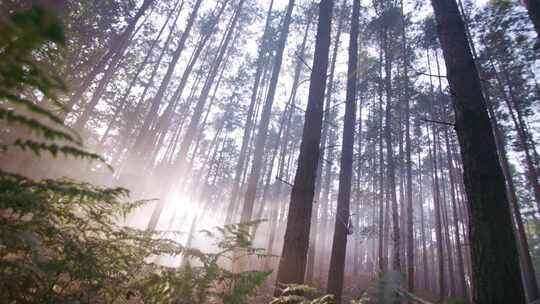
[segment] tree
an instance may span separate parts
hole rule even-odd
[[[257,191],[257,187],[261,173],[261,169],[263,165],[263,161],[264,153],[273,104],[282,63],[284,50],[289,32],[289,28],[291,21],[295,0],[290,0],[288,4],[286,13],[283,21],[276,53],[274,60],[271,77],[265,102],[264,102],[258,129],[257,136],[255,139],[255,149],[253,153],[253,157],[251,171],[248,178],[243,207],[241,213],[240,222],[246,222],[251,220],[253,207],[255,202]]]
[[[343,129],[342,154],[341,156],[338,198],[334,234],[328,279],[328,285],[327,292],[334,295],[337,303],[341,303],[341,296],[343,287],[345,263],[347,242],[347,238],[350,233],[350,197],[352,177],[354,145],[354,140],[356,117],[356,94],[357,90],[358,56],[359,16],[360,6],[360,0],[354,0],[351,21],[350,39],[348,52],[349,56],[347,78],[346,105]]]
[[[324,94],[326,87],[332,13],[334,4],[333,0],[321,0],[319,7],[319,17],[316,44],[308,98],[308,104],[306,112],[297,170],[291,194],[283,250],[278,269],[277,282],[286,284],[293,283],[302,283],[304,279],[307,257],[316,174],[318,164],[324,103]]]
[[[464,174],[464,180],[470,212],[470,236],[472,258],[473,302],[478,304],[491,303],[525,303],[516,245],[509,211],[509,206],[505,191],[505,182],[497,156],[495,142],[477,70],[468,43],[465,28],[455,1],[431,0],[438,25],[438,33],[444,55],[455,114],[455,125],[461,150]]]

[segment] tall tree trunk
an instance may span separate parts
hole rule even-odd
[[[340,304],[343,286],[347,242],[347,238],[349,234],[350,214],[350,200],[354,147],[354,138],[356,117],[356,93],[357,89],[358,57],[359,16],[360,6],[360,0],[354,0],[351,23],[350,38],[348,53],[349,57],[347,77],[346,104],[344,119],[342,147],[342,152],[340,166],[339,187],[334,234],[328,279],[327,291],[335,296],[336,303]]]
[[[130,167],[129,161],[132,156],[133,151],[127,151],[127,157],[124,157],[124,150],[128,148],[132,143],[131,139],[137,135],[139,131],[132,131],[135,127],[136,122],[138,122],[141,115],[146,109],[145,99],[149,91],[153,84],[163,59],[167,53],[168,46],[172,40],[179,15],[177,15],[174,23],[166,39],[163,47],[157,60],[154,64],[152,71],[147,81],[145,82],[143,91],[137,101],[135,107],[133,116],[131,119],[127,119],[126,130],[127,134],[123,136],[119,145],[119,152],[116,157],[117,162],[119,162],[124,158],[123,162],[124,162],[123,167]],[[127,173],[123,172],[120,174],[124,175]]]
[[[236,28],[245,0],[241,0],[238,4],[223,40],[216,57],[208,74],[209,75],[205,82],[197,101],[189,124],[187,128],[178,153],[175,168],[180,173],[184,173],[182,172],[187,162],[187,156],[196,134],[199,127],[200,120],[202,116],[206,102],[211,92],[212,87],[216,84],[214,81],[219,72],[224,60],[223,60],[229,49],[229,45],[232,40],[233,35],[236,31]]]
[[[144,71],[153,53],[155,47],[158,46],[159,41],[167,26],[172,16],[177,9],[177,7],[180,3],[180,7],[176,13],[176,15],[172,24],[176,24],[177,20],[179,17],[185,2],[179,0],[172,10],[171,10],[156,37],[153,41],[142,62],[137,69],[135,73],[126,90],[120,99],[117,107],[102,136],[100,140],[100,144],[103,145],[113,127],[115,126],[117,118],[124,109],[126,103],[128,98],[131,93],[133,88],[139,79],[140,74]]]
[[[173,95],[163,113],[154,127],[149,134],[149,138],[155,138],[159,132],[161,135],[158,141],[157,147],[161,146],[163,136],[168,130],[171,124],[171,119],[177,108],[183,92],[191,75],[193,69],[199,58],[201,53],[210,39],[216,31],[216,28],[223,13],[229,1],[230,0],[224,0],[217,13],[214,11],[212,15],[207,29],[202,33],[200,38],[183,73],[180,81]],[[216,89],[220,86],[216,85]]]
[[[465,28],[455,0],[432,0],[434,10],[438,26],[438,32],[448,72],[448,79],[453,98],[453,102],[456,120],[455,124],[461,149],[464,173],[464,179],[470,211],[470,231],[469,236],[471,245],[473,274],[473,302],[479,304],[516,303],[525,303],[516,246],[505,188],[505,182],[497,156],[495,142],[487,111],[479,77],[468,43]]]
[[[272,108],[277,87],[280,72],[283,59],[283,55],[287,40],[295,1],[290,0],[287,9],[283,22],[278,42],[277,52],[275,58],[267,95],[263,107],[256,137],[251,170],[248,178],[247,187],[243,205],[240,222],[246,222],[251,220],[253,207],[257,193],[257,186],[260,176],[268,132],[271,116]]]
[[[329,263],[329,258],[326,258],[327,254],[327,236],[329,232],[329,222],[328,218],[329,212],[329,195],[331,186],[333,158],[334,154],[332,151],[334,144],[334,136],[330,129],[333,116],[334,82],[334,78],[339,46],[346,14],[341,13],[338,19],[337,29],[334,41],[332,53],[332,59],[330,63],[330,70],[327,82],[328,87],[326,91],[325,102],[325,110],[323,116],[323,127],[321,137],[321,146],[319,160],[327,160],[321,162],[317,169],[317,175],[321,178],[316,180],[316,192],[317,201],[320,202],[322,208],[321,217],[322,226],[320,237],[321,249],[320,247],[321,254],[319,260],[321,278],[327,275],[326,270]],[[344,12],[347,0],[343,0],[341,7]]]
[[[389,196],[391,206],[392,224],[393,257],[392,264],[393,270],[399,272],[401,271],[400,251],[400,233],[399,222],[398,205],[396,193],[395,166],[395,162],[392,139],[392,125],[393,121],[392,114],[392,62],[393,60],[390,48],[391,48],[391,35],[388,30],[385,30],[383,34],[383,41],[385,57],[385,87],[386,99],[385,118],[384,137],[386,145],[387,159],[388,197]]]
[[[446,284],[444,266],[444,257],[441,214],[440,187],[438,173],[438,162],[437,158],[438,156],[437,141],[438,137],[437,134],[438,130],[434,123],[432,125],[433,144],[432,163],[433,195],[435,224],[437,249],[438,261],[439,297],[440,302],[446,298]],[[434,88],[431,76],[429,76],[430,90],[432,101],[430,112],[432,120],[436,120],[435,110],[433,105],[436,101],[435,99]],[[428,73],[431,75],[432,71],[430,62],[429,51],[427,51]],[[431,146],[431,142],[428,138],[429,145]],[[427,133],[429,139],[429,130]]]
[[[454,268],[453,257],[449,235],[449,230],[445,228],[444,232],[446,237],[446,242],[448,254],[448,271],[450,295],[451,298],[455,297],[456,292],[455,285],[455,277]],[[448,227],[449,223],[448,222],[446,203],[446,199],[444,199],[441,207],[441,211],[443,211],[445,221],[444,226]],[[439,62],[438,52],[439,51],[435,50],[435,58],[437,75],[441,75],[440,63]],[[445,96],[443,90],[442,77],[438,77],[438,82],[439,92],[440,96]],[[440,142],[439,133],[437,133],[437,149],[440,153],[439,157],[441,160],[441,164],[443,159],[442,152],[440,146]],[[450,115],[445,115],[446,118]],[[447,132],[446,128],[444,132]],[[447,114],[445,113],[439,113],[442,114]],[[441,171],[441,175],[443,174]],[[443,186],[443,190],[445,189]]]
[[[410,83],[408,74],[409,64],[406,22],[402,0],[400,0],[400,8],[402,27],[402,36],[403,72],[403,78],[404,82],[403,87],[403,98],[405,101],[405,156],[406,178],[406,188],[407,224],[407,229],[403,229],[407,231],[407,257],[407,285],[409,292],[414,293],[415,272],[414,261],[414,239],[413,214],[412,193],[413,189],[412,180],[411,140],[410,133],[410,92],[409,87]]]
[[[145,147],[145,145],[149,139],[148,137],[151,125],[154,123],[161,103],[170,84],[174,71],[187,42],[201,6],[203,0],[197,0],[187,22],[186,27],[181,36],[177,46],[172,56],[171,62],[169,63],[164,77],[155,95],[150,102],[150,108],[144,119],[136,139],[133,149],[135,156],[140,157]]]
[[[312,207],[314,193],[316,174],[318,164],[324,101],[324,94],[326,87],[332,13],[334,4],[333,0],[322,0],[320,4],[316,44],[308,98],[308,103],[306,112],[297,170],[291,195],[284,244],[277,275],[277,282],[286,284],[293,283],[302,283],[304,278],[309,241]]]
[[[421,232],[422,252],[423,279],[423,286],[426,290],[430,290],[431,283],[429,279],[429,268],[427,254],[427,250],[425,232],[426,231],[425,224],[424,210],[423,205],[424,201],[423,197],[422,170],[421,171],[422,165],[422,160],[420,154],[420,149],[418,149],[418,169],[419,199],[419,203]]]
[[[203,87],[189,124],[180,147],[175,163],[172,165],[179,174],[185,174],[184,170],[187,163],[187,155],[190,147],[194,139],[198,129],[200,120],[202,116],[205,104],[210,92],[214,80],[218,73],[220,65],[223,63],[223,58],[228,49],[228,43],[232,40],[232,36],[235,31],[238,20],[242,10],[242,6],[245,0],[241,0],[235,12],[220,49],[210,71]],[[154,230],[156,226],[163,209],[165,203],[162,199],[154,209],[147,229]]]
[[[226,216],[225,223],[230,224],[237,201],[238,195],[240,190],[242,173],[245,165],[246,165],[247,149],[251,139],[251,132],[253,127],[253,123],[256,118],[254,116],[254,111],[260,89],[259,88],[263,74],[265,65],[265,58],[269,50],[266,48],[266,44],[271,18],[271,13],[273,8],[274,0],[271,0],[267,13],[264,30],[261,39],[258,51],[258,55],[256,65],[256,69],[250,102],[247,113],[246,118],[240,151],[239,158],[235,167],[234,181]]]
[[[378,112],[379,117],[378,126],[379,166],[379,215],[378,228],[379,226],[378,237],[379,241],[378,248],[378,256],[379,272],[381,275],[386,272],[387,269],[386,248],[384,240],[385,235],[384,226],[384,220],[385,216],[384,209],[384,162],[383,139],[383,89],[383,83],[381,80],[378,86],[378,105],[379,103]],[[379,74],[382,80],[382,71],[383,51],[382,44],[379,49]]]
[[[459,284],[459,294],[465,299],[469,299],[466,280],[465,274],[461,240],[458,218],[456,196],[456,191],[455,186],[456,182],[454,176],[454,170],[451,153],[451,149],[448,129],[444,129],[446,151],[447,155],[448,166],[450,185],[450,192],[453,215],[454,237],[457,249],[457,256]]]

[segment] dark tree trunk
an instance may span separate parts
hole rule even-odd
[[[532,260],[528,242],[517,197],[516,190],[507,155],[504,145],[504,137],[503,132],[497,121],[495,112],[490,99],[486,95],[486,103],[491,120],[492,127],[494,131],[496,145],[501,165],[501,168],[506,181],[507,193],[508,201],[509,201],[516,225],[518,246],[522,268],[525,291],[529,302],[532,302],[540,298],[540,293],[538,287],[536,276]]]
[[[516,246],[505,188],[505,182],[498,159],[493,133],[481,88],[480,79],[468,43],[465,28],[455,0],[432,0],[434,10],[438,26],[438,31],[448,72],[448,80],[452,94],[456,120],[455,125],[460,145],[463,162],[464,178],[470,212],[470,239],[472,255],[473,280],[473,302],[477,304],[516,303],[526,303],[521,278]]]
[[[527,9],[529,16],[533,24],[535,30],[537,34],[537,36],[540,36],[540,1],[536,0],[523,0],[524,4]]]
[[[340,14],[338,21],[336,35],[334,39],[332,54],[332,59],[330,65],[330,70],[327,82],[328,87],[326,91],[325,102],[325,111],[323,117],[323,126],[321,138],[320,160],[327,160],[321,162],[317,169],[317,175],[321,178],[316,180],[317,201],[320,202],[322,210],[321,215],[322,232],[319,237],[321,245],[320,248],[321,254],[319,258],[320,272],[321,278],[327,275],[326,271],[329,264],[329,257],[327,257],[327,237],[330,232],[328,216],[329,214],[329,196],[331,185],[332,175],[333,177],[332,168],[334,154],[332,150],[334,146],[334,138],[331,128],[331,121],[333,117],[334,80],[335,70],[338,53],[343,26],[345,19],[345,14]],[[343,0],[341,7],[344,8],[347,0]]]
[[[423,204],[424,202],[423,196],[422,167],[422,162],[420,154],[420,149],[418,149],[418,166],[419,170],[418,174],[419,194],[418,192],[419,198],[419,204],[421,227],[422,258],[423,274],[423,286],[426,290],[430,290],[431,283],[429,279],[429,267],[428,262],[426,241],[425,232],[426,228],[425,227],[425,221]]]
[[[303,282],[307,260],[307,253],[309,242],[310,229],[316,174],[319,158],[319,149],[323,116],[324,96],[326,85],[332,14],[334,4],[333,0],[321,0],[320,7],[315,52],[311,76],[307,107],[297,170],[291,195],[284,245],[277,275],[277,282],[286,284]]]
[[[356,103],[358,56],[359,17],[360,5],[360,0],[353,0],[353,9],[351,22],[350,41],[348,52],[349,57],[347,77],[346,104],[343,130],[342,151],[340,167],[338,198],[334,234],[328,279],[327,291],[335,296],[336,303],[341,303],[341,296],[343,287],[345,264],[347,242],[347,238],[349,234],[350,214],[350,198],[353,162],[356,107]]]

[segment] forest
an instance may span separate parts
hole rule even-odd
[[[540,0],[1,0],[0,9],[0,303],[193,304],[540,304],[540,163]]]

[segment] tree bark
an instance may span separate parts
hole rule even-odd
[[[308,102],[297,170],[291,195],[284,244],[277,275],[277,282],[286,284],[295,283],[302,283],[304,279],[309,241],[312,207],[314,193],[316,174],[318,164],[324,101],[324,93],[326,85],[332,14],[334,4],[333,0],[322,0],[320,4],[316,44],[308,98]],[[276,289],[276,294],[280,293]]]
[[[455,125],[461,149],[464,173],[464,179],[470,211],[470,239],[472,255],[473,281],[473,302],[477,304],[518,303],[526,303],[521,278],[516,246],[505,188],[505,182],[498,159],[493,133],[487,112],[478,74],[468,43],[464,25],[455,0],[432,0],[434,10],[438,26],[438,32],[446,64],[449,84],[452,95],[456,121]]]
[[[349,57],[347,77],[346,102],[343,130],[342,150],[340,168],[338,196],[334,234],[328,279],[327,292],[335,296],[336,303],[340,304],[341,300],[343,285],[347,242],[347,238],[350,233],[350,197],[352,176],[354,145],[354,139],[356,115],[356,93],[357,89],[358,57],[359,14],[360,8],[360,0],[354,0],[351,22],[350,39],[348,53]]]

